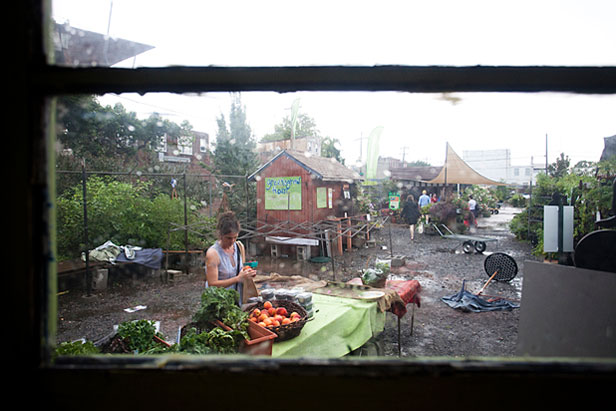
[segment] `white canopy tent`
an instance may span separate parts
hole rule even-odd
[[[427,183],[447,185],[450,184],[465,184],[488,185],[507,185],[504,183],[495,181],[481,175],[473,169],[456,154],[447,142],[447,149],[445,163],[439,174]]]

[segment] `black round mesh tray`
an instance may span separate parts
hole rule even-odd
[[[486,258],[484,262],[484,268],[486,273],[490,278],[496,272],[494,279],[500,281],[509,281],[517,275],[518,267],[514,259],[508,255],[503,253],[493,253]]]

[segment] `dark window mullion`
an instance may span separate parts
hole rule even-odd
[[[179,92],[269,91],[280,92],[307,91],[376,91],[431,92],[567,92],[591,94],[616,94],[616,67],[488,67],[484,66],[464,67],[420,67],[398,66],[354,67],[337,66],[323,67],[182,67],[127,69],[109,68],[68,68],[47,66],[34,75],[32,81],[35,88],[48,95],[72,93],[91,93],[95,94],[131,92]]]

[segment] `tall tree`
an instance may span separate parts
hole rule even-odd
[[[70,149],[73,157],[80,160],[85,159],[87,164],[103,170],[127,170],[132,168],[136,165],[150,162],[154,160],[156,149],[160,143],[162,137],[166,135],[176,139],[184,135],[191,135],[192,128],[189,123],[185,122],[180,126],[168,120],[162,119],[160,115],[155,113],[145,120],[138,119],[136,113],[127,111],[120,103],[113,106],[101,106],[93,95],[67,96],[58,99],[57,108],[58,127],[57,138],[65,149]]]
[[[321,138],[320,133],[313,118],[301,112],[297,117],[295,133],[295,137],[308,137],[306,136],[316,137],[321,139],[321,157],[334,158],[342,164],[344,164],[344,160],[339,149],[340,143],[338,139],[327,137]],[[291,139],[293,123],[292,116],[285,116],[280,124],[275,125],[273,133],[265,135],[260,141],[263,142],[285,140]]]
[[[283,118],[282,122],[274,126],[274,132],[266,135],[260,140],[262,142],[285,140],[291,139],[292,125],[292,119],[290,115]],[[301,113],[298,114],[295,131],[295,137],[315,136],[319,136],[319,132],[317,128],[314,119],[305,114]]]
[[[136,113],[127,111],[120,103],[112,106],[102,106],[93,95],[72,95],[57,98],[57,124],[56,137],[63,150],[58,153],[55,166],[60,170],[79,170],[84,159],[88,170],[101,171],[129,172],[141,169],[145,169],[155,164],[162,172],[165,167],[158,162],[156,150],[165,136],[175,141],[185,137],[192,138],[192,126],[186,121],[180,125],[165,119],[156,113],[143,120],[137,118]],[[77,182],[79,177],[68,174],[58,175],[57,188],[59,194]]]
[[[216,139],[216,146],[214,151],[213,162],[216,174],[230,176],[246,176],[253,173],[257,169],[259,162],[256,146],[250,127],[247,122],[245,108],[241,103],[241,98],[240,94],[234,94],[231,104],[228,127],[224,114],[217,118],[218,129]],[[230,207],[242,218],[253,218],[256,214],[256,209],[250,205],[256,194],[256,188],[253,183],[247,186],[248,193],[243,189],[244,185],[249,183],[243,178],[231,178],[225,177],[222,183]]]
[[[343,165],[344,163],[344,158],[342,158],[340,148],[339,150],[340,143],[338,139],[334,139],[327,137],[322,140],[321,147],[321,157],[334,158]]]
[[[229,127],[223,114],[217,118],[217,122],[218,128],[216,140],[216,147],[214,151],[214,165],[217,173],[225,175],[248,175],[255,171],[258,165],[258,156],[256,152],[256,143],[253,137],[250,126],[247,122],[245,108],[241,103],[241,96],[237,93],[233,98],[231,105],[229,117]]]
[[[563,153],[561,153],[559,158],[553,163],[548,166],[548,173],[551,177],[560,178],[564,177],[568,174],[570,165],[570,158]]]

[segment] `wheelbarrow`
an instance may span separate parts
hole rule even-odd
[[[498,239],[485,237],[457,234],[453,233],[445,224],[439,224],[443,230],[439,229],[439,228],[435,223],[430,224],[433,226],[442,238],[454,240],[459,241],[462,246],[463,251],[468,254],[472,253],[474,248],[478,253],[483,253],[487,247],[486,243],[496,241]]]

